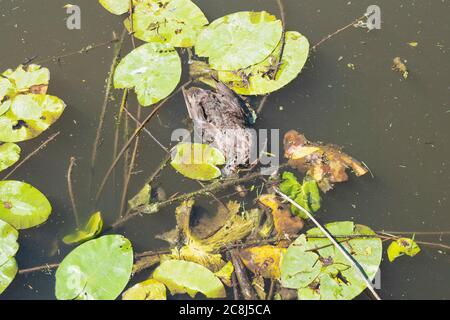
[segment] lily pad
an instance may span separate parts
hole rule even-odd
[[[49,70],[36,65],[30,65],[25,67],[21,65],[15,70],[9,69],[2,73],[0,83],[0,141],[7,142],[15,142],[27,140],[36,137],[44,131],[59,118],[64,110],[65,106],[64,102],[59,98],[45,94],[47,90],[50,77]]]
[[[124,292],[122,296],[122,300],[167,300],[166,293],[166,288],[164,284],[154,279],[149,279],[145,281],[137,284],[132,287],[125,292]]]
[[[21,149],[17,144],[11,143],[6,143],[1,145],[0,146],[0,172],[10,167],[16,163],[20,158]]]
[[[101,233],[103,226],[103,220],[100,212],[95,212],[97,213],[92,214],[87,223],[83,228],[73,233],[68,235],[63,238],[63,242],[66,244],[72,244],[81,243],[90,240],[94,238]]]
[[[0,294],[2,294],[7,287],[8,287],[15,277],[18,271],[18,267],[15,258],[11,258],[4,263],[5,264],[0,265]]]
[[[129,11],[130,4],[130,0],[99,0],[99,3],[107,10],[112,13],[117,15],[121,15]]]
[[[49,83],[50,77],[50,73],[47,68],[43,68],[38,65],[32,64],[27,66],[19,65],[15,70],[9,69],[3,72],[2,76],[7,79],[12,84],[12,88],[9,91],[9,95],[11,98],[13,93],[15,95],[17,94],[33,92],[41,90],[36,87],[42,87],[46,90]],[[0,93],[2,91],[0,88]]]
[[[155,269],[153,274],[153,278],[165,284],[170,290],[171,294],[188,293],[193,299],[198,291],[209,298],[223,298],[226,296],[225,289],[221,281],[207,268],[199,264],[187,261],[179,260],[167,260]]]
[[[65,103],[57,97],[44,94],[27,94],[17,96],[11,100],[7,100],[4,104],[9,104],[8,110],[4,114],[0,116],[0,141],[7,142],[16,142],[28,140],[36,137],[49,128],[61,115],[65,108]]]
[[[45,195],[32,186],[26,183],[18,181],[0,181],[0,218],[13,226],[17,229],[25,229],[39,225],[46,221],[51,213],[52,209],[51,205]]]
[[[132,271],[133,263],[133,251],[132,246],[129,240],[120,235],[108,235],[84,243],[76,248],[66,256],[58,268],[56,274],[56,297],[60,300],[71,300],[75,299],[92,300],[112,300],[117,298],[128,283]]]
[[[418,254],[421,250],[419,246],[417,244],[413,239],[405,238],[399,238],[392,242],[389,246],[387,252],[389,261],[392,262],[397,258],[403,255],[407,255],[411,257],[413,257]]]
[[[283,284],[298,289],[298,296],[299,300],[308,299],[318,299],[327,300],[331,299],[348,300],[355,298],[367,287],[365,282],[349,263],[344,255],[337,250],[318,228],[314,228],[295,240],[288,249],[281,265],[281,276],[284,280]],[[364,270],[367,276],[372,280],[375,276],[381,263],[382,251],[382,242],[369,227],[348,222],[336,222],[325,225],[328,230],[353,257]],[[315,254],[314,258],[310,253]],[[312,263],[316,259],[315,265]]]
[[[286,33],[281,62],[279,58],[281,52],[282,44],[280,43],[275,51],[262,62],[243,70],[239,72],[221,71],[218,72],[219,79],[232,89],[237,93],[243,95],[261,95],[273,92],[285,86],[296,78],[301,71],[306,62],[309,52],[309,43],[306,37],[297,32],[291,31]]]
[[[220,70],[239,70],[260,63],[270,55],[276,48],[280,42],[282,35],[282,22],[272,15],[264,11],[260,12],[253,12],[245,11],[231,14],[218,19],[213,22],[202,31],[197,41],[195,49],[198,56],[209,58],[209,63],[213,69]]]
[[[9,224],[1,220],[0,221],[0,265],[3,265],[6,261],[15,256],[16,252],[18,251],[19,245],[17,241],[18,237],[18,233],[16,229],[15,229]]]
[[[114,84],[115,88],[134,88],[137,94],[139,103],[143,106],[149,106],[165,98],[175,89],[181,78],[181,61],[177,52],[171,45],[163,43],[147,43],[135,49],[122,60],[117,67],[114,76]]]
[[[321,198],[318,186],[316,181],[308,179],[304,179],[302,184],[300,184],[294,174],[290,172],[284,172],[282,176],[283,179],[279,186],[281,191],[293,199],[299,204],[307,210],[312,213],[316,212],[320,209],[321,205]],[[293,205],[291,205],[291,212],[299,216],[304,219],[309,219],[309,217],[303,212]]]
[[[147,42],[156,42],[167,43],[175,47],[192,47],[195,43],[200,32],[209,22],[201,10],[191,0],[145,0],[136,4],[134,8],[133,19],[133,29],[135,37]],[[131,33],[131,22],[128,17],[124,24]]]
[[[216,166],[225,164],[225,158],[222,152],[219,150],[206,144],[192,143],[179,143],[172,151],[172,158],[171,165],[181,174],[191,179],[206,181],[221,177],[221,170]]]
[[[322,268],[322,265],[319,260],[319,256],[313,252],[305,252],[302,248],[294,247],[289,248],[283,258],[283,262],[281,265],[281,280],[283,287],[288,288],[297,289],[302,288],[307,286],[319,275]]]

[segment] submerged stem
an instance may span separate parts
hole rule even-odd
[[[72,207],[72,210],[74,215],[77,228],[79,228],[80,227],[79,216],[76,205],[76,203],[73,189],[72,178],[72,174],[73,168],[75,165],[75,161],[76,161],[75,157],[70,157],[68,170],[67,173],[67,179],[68,191]]]
[[[105,118],[107,106],[110,98],[111,91],[113,84],[113,78],[115,69],[119,61],[120,54],[126,33],[126,29],[124,28],[121,35],[120,39],[115,46],[113,58],[110,69],[108,77],[106,84],[106,88],[102,106],[101,108],[98,126],[96,131],[96,135],[92,149],[91,161],[90,166],[90,176],[89,189],[92,190],[92,181],[94,174],[94,169],[97,157],[98,148],[99,146]]]

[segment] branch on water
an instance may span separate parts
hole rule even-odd
[[[113,32],[113,39],[97,44],[89,45],[82,48],[76,51],[71,52],[64,54],[54,56],[40,60],[34,61],[34,63],[39,64],[43,64],[50,61],[57,62],[64,58],[70,57],[75,55],[87,53],[95,49],[106,46],[118,42],[119,40]],[[37,56],[34,58],[26,58],[23,64],[26,65],[31,63]]]
[[[67,179],[68,191],[72,207],[73,212],[75,219],[76,225],[79,229],[80,225],[78,211],[76,205],[75,195],[74,195],[72,179],[72,171],[76,161],[75,157],[70,157],[69,165],[67,173]]]
[[[100,141],[104,123],[106,113],[106,109],[110,98],[111,91],[113,84],[113,78],[115,69],[119,61],[120,54],[121,50],[125,37],[126,32],[126,28],[124,28],[121,35],[120,39],[116,45],[114,51],[113,59],[110,68],[109,75],[107,80],[105,93],[102,106],[101,108],[98,126],[96,131],[96,135],[92,149],[91,161],[90,166],[90,177],[89,188],[92,192],[92,181],[94,173],[94,169],[96,161],[97,156],[98,148]]]
[[[54,140],[60,133],[61,132],[57,132],[53,134],[36,148],[34,151],[29,154],[20,162],[7,174],[2,178],[2,180],[6,180],[7,179],[18,169],[25,163],[34,156],[40,151],[46,147],[48,143]]]
[[[329,40],[340,33],[353,26],[357,24],[367,18],[366,14],[354,20],[348,24],[340,28],[334,32],[323,38],[310,49],[310,51],[314,51],[321,45],[325,42]]]

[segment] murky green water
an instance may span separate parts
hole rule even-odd
[[[382,11],[382,30],[369,32],[363,29],[350,29],[327,42],[312,55],[300,77],[284,89],[271,95],[262,116],[257,123],[257,128],[280,128],[283,133],[290,129],[302,130],[310,139],[331,142],[344,146],[349,153],[368,164],[374,174],[340,185],[326,196],[320,217],[323,222],[350,219],[370,226],[377,230],[449,231],[450,151],[450,102],[449,25],[450,3],[446,1],[371,1],[285,0],[287,28],[300,31],[313,43],[364,13],[369,4],[378,4]],[[20,250],[16,258],[21,269],[61,260],[72,249],[60,243],[60,239],[75,227],[66,186],[66,174],[70,156],[76,156],[78,164],[74,171],[74,185],[80,211],[86,218],[91,212],[89,197],[89,160],[103,98],[105,81],[112,57],[112,47],[104,47],[44,65],[51,69],[50,93],[62,97],[68,106],[61,120],[40,137],[21,144],[26,155],[53,132],[62,132],[56,140],[14,174],[14,179],[28,181],[45,193],[53,204],[53,213],[49,221],[41,227],[20,232]],[[45,0],[0,0],[0,70],[14,67],[28,58],[38,55],[37,60],[77,50],[87,45],[107,41],[122,30],[122,18],[111,15],[93,0],[73,0],[69,2],[81,6],[82,30],[67,30],[65,23],[65,1]],[[414,259],[402,258],[394,264],[384,261],[381,267],[381,296],[386,299],[450,298],[450,261],[449,256],[424,246],[423,252]],[[174,227],[174,207],[169,207],[152,216],[135,219],[119,230],[133,242],[136,252],[162,248],[166,245],[153,236]],[[23,276],[19,275],[3,295],[1,299],[54,299],[54,276],[40,273]],[[182,97],[178,94],[147,127],[165,144],[169,146],[171,129],[185,126],[182,121],[187,115]],[[210,20],[240,10],[262,9],[279,14],[274,0],[196,0]],[[134,193],[159,163],[165,152],[144,134],[139,148],[138,165],[129,189]],[[109,104],[106,124],[96,169],[95,189],[111,161],[114,130],[113,116],[120,100],[120,92],[115,92],[116,102]],[[168,167],[158,181],[168,195],[198,189],[197,183],[185,180]],[[120,182],[117,178],[117,187],[109,185],[99,206],[109,225],[117,218],[121,191]],[[411,76],[406,81],[390,70],[392,59],[398,55],[408,61]],[[198,202],[208,210],[214,207],[208,198]],[[420,44],[415,49],[406,44],[415,40]],[[117,176],[121,178],[123,165],[119,164]],[[131,43],[126,41],[125,53],[131,50]],[[355,64],[355,71],[348,68],[347,63]],[[418,238],[437,242],[440,238]],[[442,237],[442,242],[449,243],[450,237]],[[129,107],[136,109],[134,101]]]

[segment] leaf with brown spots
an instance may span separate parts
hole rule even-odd
[[[264,245],[266,246],[255,247],[244,249],[239,252],[241,259],[246,267],[253,273],[257,276],[261,276],[265,278],[279,279],[281,274],[280,273],[280,262],[284,253],[287,249],[268,245]]]
[[[278,237],[284,237],[282,238],[298,235],[299,231],[303,228],[304,224],[302,219],[296,216],[293,216],[290,211],[289,206],[281,203],[280,199],[276,196],[272,194],[264,194],[259,197],[259,202],[270,209],[273,217],[274,225]]]
[[[368,172],[367,168],[360,162],[343,152],[339,147],[332,145],[323,145],[319,143],[310,142],[304,135],[292,130],[285,134],[284,141],[285,157],[289,159],[290,166],[307,175],[310,178],[316,181],[323,192],[329,191],[335,183],[344,182],[348,180],[348,176],[346,172],[348,168],[352,169],[356,176],[362,176]]]

